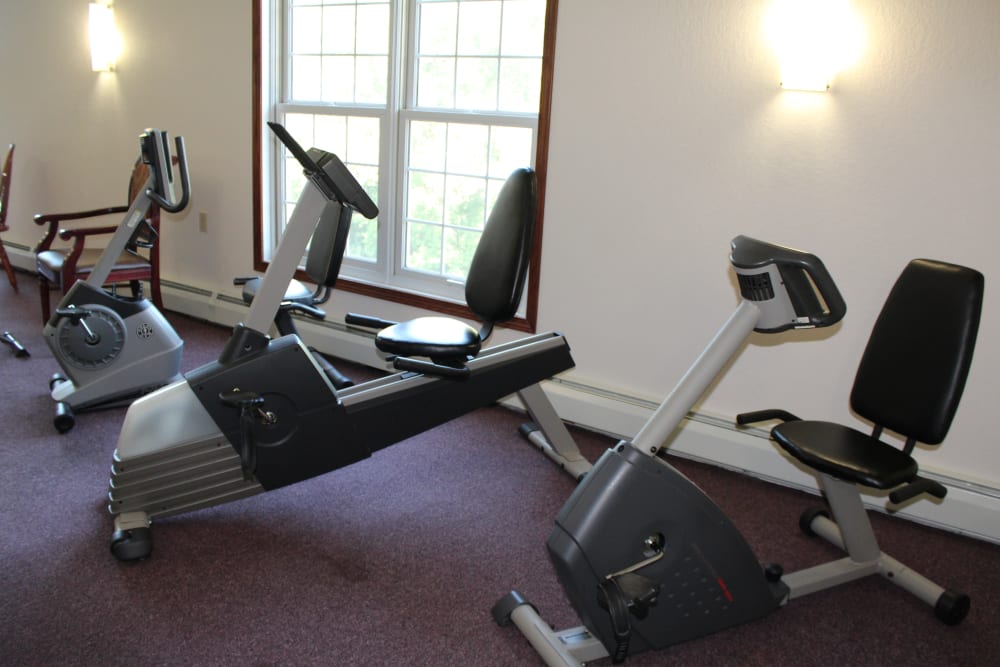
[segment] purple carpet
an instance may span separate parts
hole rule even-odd
[[[46,382],[59,368],[43,340],[34,279],[21,273],[21,294],[0,283],[0,328],[11,331],[32,353],[23,360],[0,347],[0,377],[7,399],[0,417],[0,665],[485,665],[508,666],[541,664],[514,627],[497,627],[489,611],[494,602],[512,588],[521,591],[556,628],[578,624],[547,559],[544,545],[554,518],[574,483],[516,435],[522,415],[499,407],[483,409],[384,450],[356,465],[246,500],[165,519],[154,524],[154,551],[147,561],[121,564],[108,551],[113,522],[106,509],[108,473],[124,408],[79,415],[74,429],[62,436],[55,433]],[[1000,547],[878,514],[872,519],[885,549],[930,578],[972,595],[972,611],[963,624],[951,628],[937,621],[928,606],[879,578],[871,578],[800,599],[759,621],[627,661],[632,665],[1000,665]],[[833,548],[798,531],[798,514],[817,503],[817,498],[700,464],[673,462],[713,497],[746,535],[762,562],[778,562],[788,571],[833,558]],[[166,313],[185,341],[185,371],[215,358],[229,332],[174,313]],[[574,429],[583,450],[593,460],[612,442],[605,438]],[[344,365],[349,375],[370,372]]]

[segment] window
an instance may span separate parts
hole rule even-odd
[[[262,115],[282,122],[303,146],[318,146],[339,155],[380,207],[375,221],[355,214],[338,288],[464,316],[463,281],[491,204],[507,176],[517,167],[532,166],[538,172],[541,195],[544,191],[556,0],[255,0],[255,94],[261,102],[255,112],[255,247],[258,269],[264,266],[305,182],[298,166],[262,129]],[[542,222],[540,218],[528,287],[519,328],[533,328]]]

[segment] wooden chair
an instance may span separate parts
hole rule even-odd
[[[12,162],[15,148],[14,144],[10,143],[0,176],[0,232],[6,232],[9,228],[6,221],[12,169]],[[4,246],[0,240],[0,261],[5,271],[9,281],[15,292],[18,290],[16,276]]]
[[[126,213],[130,205],[148,179],[148,168],[140,158],[136,161],[129,182],[127,203],[123,205],[62,214],[38,214],[34,218],[37,225],[49,225],[46,233],[35,249],[43,322],[48,322],[50,315],[50,290],[54,288],[65,293],[77,280],[86,279],[103,252],[101,247],[86,247],[87,240],[95,236],[113,234],[119,225],[86,228],[58,229],[62,222]],[[142,298],[142,281],[149,281],[150,297],[155,306],[162,310],[159,274],[158,238],[161,208],[153,202],[146,217],[149,226],[145,234],[139,234],[119,257],[105,284],[110,285],[129,282],[134,298]],[[71,248],[52,248],[57,235],[62,240],[73,242]]]

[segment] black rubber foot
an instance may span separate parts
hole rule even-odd
[[[49,390],[51,391],[57,384],[65,381],[67,379],[60,373],[55,373],[50,377],[49,382]]]
[[[950,590],[946,590],[941,595],[935,605],[934,610],[935,616],[944,623],[951,626],[958,625],[967,615],[970,609],[971,602],[969,596],[965,594]]]
[[[823,516],[829,519],[831,514],[824,508],[812,508],[805,511],[800,515],[799,526],[803,533],[811,537],[818,535],[812,530],[811,526],[814,519],[818,516]]]
[[[113,534],[110,547],[112,553],[118,560],[127,561],[140,560],[150,556],[152,549],[152,529],[148,528],[137,528],[126,530],[116,530]]]
[[[501,626],[506,626],[510,624],[511,620],[511,614],[519,607],[526,604],[530,606],[534,609],[534,606],[523,598],[517,591],[511,591],[494,604],[491,611],[494,619],[497,624]]]
[[[53,422],[55,427],[60,434],[65,433],[75,426],[75,417],[69,404],[60,401],[56,403],[56,413]]]

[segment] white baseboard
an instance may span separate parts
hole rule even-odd
[[[304,343],[326,354],[331,354],[346,360],[375,368],[388,369],[388,365],[375,349],[373,341],[374,334],[342,323],[328,320],[318,321],[303,317],[295,317],[297,327]],[[241,300],[228,294],[213,292],[168,281],[161,281],[161,289],[165,309],[181,313],[228,327],[234,326],[246,317],[249,309]]]
[[[771,482],[818,494],[815,477],[782,453],[770,441],[765,430],[755,428],[741,429],[730,426],[731,420],[705,414],[692,414],[681,426],[667,449],[669,454],[690,458],[746,473]],[[929,467],[922,467],[922,474],[942,482],[950,489],[945,501],[917,500],[894,514],[925,524],[1000,544],[1000,489],[963,479]],[[589,429],[619,437],[635,434],[657,406],[651,400],[557,378],[545,383],[545,389],[560,416],[567,421]],[[298,318],[297,322],[304,341],[320,351],[354,362],[378,368],[388,367],[375,350],[370,333],[335,322],[316,322]],[[232,326],[245,317],[248,308],[231,296],[164,280],[162,287],[165,308],[226,326]],[[865,495],[866,506],[885,513],[887,501],[884,495]],[[32,253],[8,248],[16,267],[25,264],[33,270],[34,259],[21,257]],[[506,400],[513,407],[520,407],[515,396]]]
[[[3,241],[9,258],[12,264],[15,268],[34,273],[35,271],[35,254],[29,247],[7,241]]]
[[[766,430],[758,428],[738,428],[733,423],[735,419],[703,414],[690,414],[666,448],[668,454],[700,461],[745,473],[764,480],[819,495],[816,477],[773,444]],[[930,499],[925,495],[892,513],[916,522],[1000,544],[1000,489],[960,478],[923,464],[920,475],[939,481],[949,489],[945,500]],[[617,437],[636,433],[657,406],[651,401],[556,378],[545,384],[545,390],[559,414],[564,420]],[[870,509],[887,513],[887,493],[871,493],[865,488],[864,501]]]

